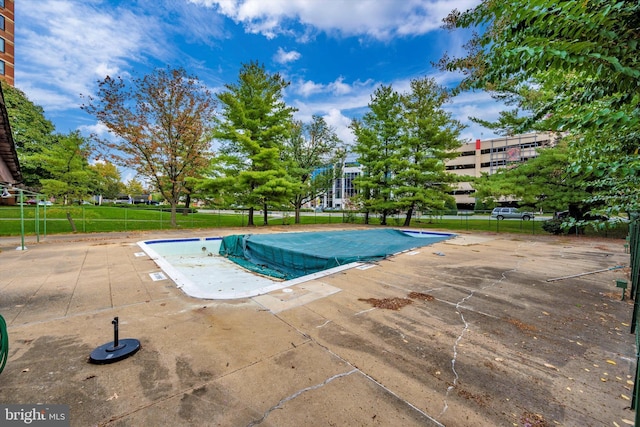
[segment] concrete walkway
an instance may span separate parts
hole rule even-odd
[[[571,238],[465,234],[456,239],[383,261],[367,269],[353,269],[258,297],[223,301],[202,300],[188,297],[169,280],[154,281],[151,274],[160,271],[150,258],[137,256],[137,241],[156,238],[225,235],[247,230],[221,230],[54,236],[38,243],[27,241],[27,251],[16,251],[19,241],[0,239],[0,313],[8,322],[10,345],[8,364],[0,377],[0,402],[70,404],[72,426],[254,426],[334,425],[429,426],[525,425],[537,421],[568,426],[623,424],[635,417],[629,406],[635,365],[635,337],[628,332],[632,306],[628,300],[622,301],[614,280],[627,274],[625,268],[548,283],[547,279],[629,264],[621,242]],[[112,318],[120,318],[120,338],[138,338],[143,348],[131,358],[109,365],[90,365],[87,358],[94,348],[113,340]],[[396,311],[379,307],[393,298],[410,303]],[[290,229],[273,227],[255,232],[275,232]]]

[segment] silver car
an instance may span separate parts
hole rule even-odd
[[[531,212],[524,212],[520,211],[516,208],[502,207],[494,208],[491,214],[491,218],[494,218],[498,220],[509,219],[519,219],[527,221],[534,218],[534,214]]]

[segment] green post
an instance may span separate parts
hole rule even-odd
[[[34,219],[35,223],[36,240],[39,244],[40,239],[39,232],[39,208],[38,204],[39,202],[39,197],[40,196],[36,195],[36,206]]]
[[[22,189],[19,189],[20,198],[20,202],[21,224],[21,250],[25,250],[25,241],[24,216],[24,194]]]

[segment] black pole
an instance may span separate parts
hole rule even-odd
[[[119,344],[118,331],[118,321],[119,323],[118,317],[114,317],[112,323],[114,326],[114,339],[113,346],[114,348],[118,348]]]

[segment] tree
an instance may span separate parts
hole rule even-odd
[[[279,74],[271,74],[255,61],[241,66],[238,83],[225,85],[226,90],[216,95],[223,108],[215,135],[223,144],[219,160],[225,164],[223,178],[224,182],[232,187],[227,190],[236,195],[236,202],[249,209],[248,226],[254,226],[254,209],[259,207],[263,209],[263,224],[268,225],[268,207],[270,203],[284,203],[290,195],[294,187],[289,178],[282,159],[283,146],[289,134],[292,115],[295,110],[284,103],[282,91],[289,85]]]
[[[124,186],[121,180],[121,175],[117,168],[113,163],[107,161],[95,163],[92,167],[95,173],[97,181],[95,189],[96,193],[107,199],[116,199],[119,194],[124,190]]]
[[[125,185],[124,188],[127,194],[130,195],[140,195],[145,193],[145,190],[142,182],[135,178],[131,178],[133,179],[128,180]]]
[[[328,125],[322,117],[313,115],[311,123],[305,124],[298,121],[293,121],[290,136],[284,143],[282,154],[288,173],[292,178],[297,186],[290,201],[295,210],[295,224],[300,223],[300,210],[303,205],[325,193],[332,184],[335,177],[333,165],[338,164],[344,155],[344,150],[338,148],[340,141],[334,129]]]
[[[211,156],[212,127],[215,111],[215,100],[209,90],[199,83],[197,78],[189,75],[182,69],[158,69],[149,75],[127,81],[120,77],[114,78],[108,76],[99,83],[99,90],[96,97],[88,96],[88,103],[81,107],[106,126],[116,139],[96,139],[106,148],[116,164],[135,169],[139,175],[149,179],[171,206],[171,225],[176,227],[176,209],[184,190],[186,180],[207,166]]]
[[[457,121],[451,118],[451,114],[443,111],[443,105],[450,101],[450,95],[445,89],[437,84],[434,79],[424,78],[411,80],[411,91],[402,97],[404,112],[402,121],[404,129],[398,164],[396,168],[398,186],[395,190],[400,208],[407,211],[404,226],[409,226],[415,209],[426,210],[444,210],[447,201],[451,202],[452,196],[448,194],[451,189],[450,183],[455,182],[455,176],[446,171],[446,161],[457,156],[455,149],[460,146],[459,135],[464,126]]]
[[[41,178],[40,182],[43,192],[49,196],[63,199],[65,205],[83,199],[90,194],[96,179],[94,171],[89,166],[88,159],[91,152],[88,142],[77,131],[67,135],[58,135],[55,142],[51,145],[46,147],[38,154],[33,157],[40,162],[50,178]]]
[[[396,205],[394,199],[394,184],[396,168],[400,153],[400,145],[402,136],[401,119],[402,112],[401,97],[390,85],[381,85],[374,91],[369,104],[369,110],[360,120],[354,119],[351,125],[356,141],[354,151],[359,155],[358,160],[363,168],[363,174],[354,181],[360,192],[356,198],[362,204],[366,211],[379,212],[381,216],[380,223],[386,225],[387,216],[395,211]]]
[[[570,205],[579,203],[588,195],[582,185],[583,181],[582,176],[569,173],[570,154],[568,145],[566,141],[560,141],[557,146],[540,149],[537,157],[530,159],[524,163],[518,163],[513,166],[500,169],[493,175],[484,175],[476,180],[473,185],[476,190],[476,197],[483,201],[487,200],[492,201],[504,196],[518,199],[523,208],[535,210],[558,211],[564,210]]]
[[[353,120],[352,126],[356,139],[355,151],[359,154],[359,161],[363,167],[363,174],[355,181],[360,191],[356,199],[368,210],[381,213],[381,224],[385,225],[389,214],[406,211],[405,226],[409,226],[414,210],[441,210],[454,199],[447,193],[451,190],[450,185],[456,178],[446,171],[446,161],[456,155],[455,150],[460,144],[458,138],[463,126],[441,108],[449,99],[449,94],[431,78],[413,79],[410,92],[398,95],[390,86],[381,86],[373,93],[370,109],[361,120]]]
[[[9,85],[2,81],[2,85],[8,116],[25,186],[33,190],[40,190],[40,178],[50,178],[43,167],[45,163],[41,162],[40,153],[54,141],[54,125],[45,118],[42,107],[33,104],[22,91]]]
[[[521,125],[519,130],[530,129],[536,126],[572,134],[577,156],[569,167],[576,173],[589,172],[594,180],[593,187],[599,191],[590,198],[605,200],[610,213],[638,210],[640,160],[636,151],[640,133],[640,64],[637,53],[640,36],[640,4],[634,0],[608,0],[552,2],[548,0],[521,0],[506,3],[484,0],[478,6],[465,12],[453,11],[444,22],[449,29],[475,27],[484,30],[474,36],[467,45],[467,55],[460,58],[443,57],[440,64],[445,69],[464,72],[465,77],[458,89],[482,89],[505,93],[521,93],[531,88],[539,89],[544,96],[535,103],[530,115]]]

